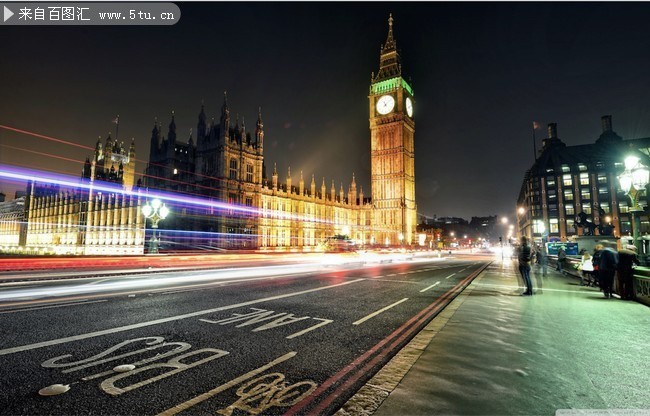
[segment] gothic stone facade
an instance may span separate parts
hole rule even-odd
[[[219,122],[208,122],[203,106],[199,114],[195,142],[191,131],[187,141],[178,140],[173,113],[165,139],[157,120],[152,131],[149,162],[145,172],[145,184],[151,189],[172,190],[250,208],[250,212],[238,213],[219,210],[178,207],[174,216],[165,221],[164,228],[207,232],[216,239],[203,244],[243,248],[290,248],[311,249],[324,239],[337,234],[346,234],[361,243],[385,245],[416,244],[416,208],[415,204],[413,90],[402,76],[401,62],[393,35],[393,20],[391,15],[387,39],[381,50],[379,72],[372,75],[369,96],[371,144],[371,198],[364,198],[362,187],[357,188],[354,176],[345,193],[342,183],[337,194],[333,181],[328,190],[323,179],[319,188],[313,175],[307,187],[301,171],[297,185],[293,181],[290,169],[283,184],[274,166],[272,178],[267,178],[264,160],[264,125],[260,110],[252,133],[246,129],[245,120],[236,117],[233,123],[225,92]]]

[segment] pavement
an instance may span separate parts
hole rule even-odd
[[[545,279],[539,272],[532,273],[535,296],[521,296],[524,285],[512,260],[494,262],[463,292],[378,373],[338,412],[336,416],[359,415],[537,415],[582,414],[650,415],[650,366],[648,362],[650,339],[650,308],[637,302],[605,298],[598,289],[579,286],[579,279],[550,271]],[[598,411],[564,412],[560,409],[607,409]]]

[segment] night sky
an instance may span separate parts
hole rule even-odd
[[[120,114],[119,140],[136,140],[139,173],[144,169],[154,117],[158,116],[166,136],[171,111],[175,110],[178,138],[185,140],[196,125],[202,99],[208,116],[219,120],[224,90],[228,91],[230,114],[245,117],[248,132],[253,132],[259,105],[265,122],[265,160],[269,176],[276,161],[282,183],[290,165],[295,184],[301,169],[308,184],[313,172],[319,188],[323,175],[329,188],[332,179],[348,188],[353,172],[366,195],[370,194],[370,140],[367,99],[371,72],[378,70],[380,45],[386,40],[388,14],[393,12],[395,38],[401,54],[405,79],[411,79],[415,94],[416,194],[419,214],[445,216],[513,215],[524,172],[533,164],[532,121],[537,121],[544,127],[537,131],[538,150],[548,122],[557,122],[559,137],[569,145],[593,143],[600,133],[600,115],[612,114],[614,130],[624,138],[650,137],[650,3],[365,3],[178,3],[183,14],[178,25],[167,27],[0,27],[0,124],[92,147],[99,136],[115,130],[111,120]],[[0,163],[78,173],[89,150],[0,130]],[[57,160],[13,148],[43,152],[79,161]],[[0,190],[12,197],[16,185],[0,182]]]

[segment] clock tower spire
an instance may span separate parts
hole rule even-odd
[[[371,79],[369,95],[369,120],[371,136],[371,189],[374,208],[374,238],[377,243],[395,245],[416,243],[416,232],[417,214],[415,198],[414,161],[414,138],[415,124],[413,116],[414,104],[414,91],[402,76],[401,58],[397,50],[393,32],[393,18],[391,13],[388,20],[388,33],[385,44],[381,46],[379,70]]]

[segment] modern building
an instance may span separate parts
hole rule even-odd
[[[517,221],[519,234],[538,241],[566,241],[574,236],[590,234],[596,235],[605,234],[613,229],[613,236],[618,237],[630,235],[632,222],[629,197],[621,190],[618,177],[623,172],[626,155],[634,154],[646,159],[650,152],[650,138],[624,139],[614,132],[612,125],[612,117],[608,115],[601,118],[602,134],[591,144],[568,146],[559,138],[556,123],[548,124],[548,135],[543,141],[543,148],[530,170],[526,171],[517,202]],[[640,231],[642,235],[650,231],[647,212],[640,212]],[[647,198],[644,194],[639,204],[647,208]]]
[[[413,90],[402,74],[401,60],[393,34],[393,20],[391,15],[386,42],[381,48],[379,71],[372,74],[369,95],[369,108],[371,163],[371,197],[365,197],[362,187],[358,187],[353,172],[346,190],[341,183],[338,189],[332,180],[328,188],[324,177],[318,186],[313,173],[306,182],[302,171],[295,182],[290,168],[282,181],[274,165],[272,175],[267,176],[264,155],[265,131],[260,108],[253,131],[248,131],[243,117],[233,119],[225,92],[219,120],[208,122],[203,105],[199,113],[195,140],[191,131],[188,140],[177,140],[176,125],[173,115],[165,138],[157,120],[152,131],[149,163],[145,172],[145,185],[150,189],[171,190],[243,207],[245,211],[184,206],[171,207],[177,214],[164,222],[168,238],[172,238],[175,230],[196,231],[192,236],[184,235],[185,240],[194,239],[194,244],[225,247],[273,249],[295,248],[309,250],[316,248],[321,241],[338,234],[348,235],[359,243],[385,245],[417,244],[414,164],[414,105]]]

